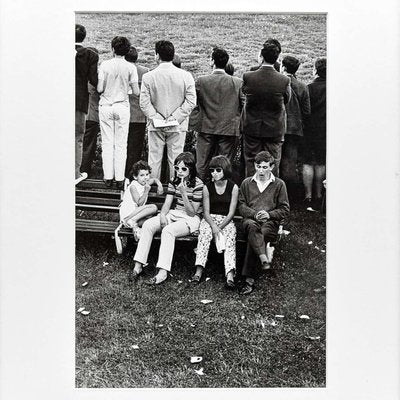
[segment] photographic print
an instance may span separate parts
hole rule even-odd
[[[76,258],[75,383],[77,388],[320,388],[326,386],[326,130],[327,14],[197,12],[75,13],[75,130]]]

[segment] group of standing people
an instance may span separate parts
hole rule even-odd
[[[112,41],[113,58],[102,63],[97,71],[98,55],[95,49],[81,46],[86,34],[83,25],[76,24],[76,182],[86,178],[93,157],[98,128],[101,132],[104,181],[109,188],[115,179],[116,187],[123,190],[126,177],[132,182],[125,192],[121,209],[128,209],[121,216],[121,221],[132,228],[138,243],[132,275],[134,280],[142,273],[155,231],[162,231],[157,275],[148,283],[158,284],[164,281],[171,267],[175,238],[200,230],[193,283],[201,280],[211,238],[217,241],[224,239],[226,283],[227,287],[234,288],[234,277],[236,272],[235,245],[236,228],[232,220],[237,207],[243,218],[243,226],[248,236],[248,246],[242,274],[247,278],[240,292],[247,295],[253,291],[255,267],[259,261],[265,269],[269,268],[271,260],[268,244],[276,236],[279,223],[289,214],[289,203],[285,182],[278,178],[280,172],[289,187],[296,174],[297,154],[300,147],[307,156],[304,160],[303,175],[307,203],[318,201],[322,196],[322,182],[324,178],[326,129],[326,59],[318,59],[315,65],[317,78],[309,87],[295,79],[300,63],[295,57],[288,56],[278,63],[282,45],[275,39],[267,39],[258,55],[259,65],[243,75],[242,79],[234,76],[227,51],[221,48],[214,48],[210,58],[211,74],[200,77],[195,82],[191,74],[181,68],[172,43],[163,39],[155,43],[155,56],[158,66],[150,71],[136,64],[138,56],[136,50],[125,37],[117,36]],[[149,219],[143,220],[158,212],[154,205],[146,205],[150,183],[156,183],[162,191],[160,179],[164,148],[166,148],[170,179],[165,202],[159,214]],[[231,162],[239,144],[242,146],[246,179],[239,186],[232,179]],[[183,151],[189,123],[197,130],[196,158],[193,153]],[[88,83],[91,90],[94,109],[98,95],[98,122],[91,121],[88,91]],[[140,161],[146,130],[148,146],[148,162]],[[86,134],[81,126],[89,107]],[[315,196],[312,190],[314,180],[319,180],[315,184]]]

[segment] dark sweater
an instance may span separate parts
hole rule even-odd
[[[248,177],[241,183],[239,194],[239,213],[245,218],[249,218],[254,219],[256,213],[262,210],[268,211],[271,220],[280,221],[288,216],[290,211],[286,187],[284,182],[280,179],[275,177],[275,181],[270,183],[266,189],[262,192],[259,191],[257,184],[253,179],[253,177]]]

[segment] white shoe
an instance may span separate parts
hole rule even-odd
[[[141,233],[141,229],[137,224],[133,227],[132,231],[133,230],[134,237],[136,241],[139,241],[140,239]]]
[[[89,175],[85,172],[81,173],[80,172],[80,177],[76,178],[75,181],[75,185],[79,184],[81,181],[85,180],[88,176]]]
[[[274,251],[275,249],[272,245],[271,247],[269,241],[266,246],[266,254],[268,261],[266,261],[270,264],[272,263]]]

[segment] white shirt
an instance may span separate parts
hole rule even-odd
[[[252,178],[257,184],[257,186],[259,190],[261,193],[268,187],[270,183],[275,181],[275,178],[271,171],[271,173],[270,178],[266,181],[261,181],[257,179],[257,174],[255,174]]]
[[[100,98],[99,105],[111,105],[120,102],[126,102],[129,107],[129,98],[128,93],[130,88],[134,83],[138,83],[138,76],[136,67],[134,64],[127,61],[122,57],[116,57],[105,61],[100,65],[98,75],[98,84],[97,89],[100,94]]]

